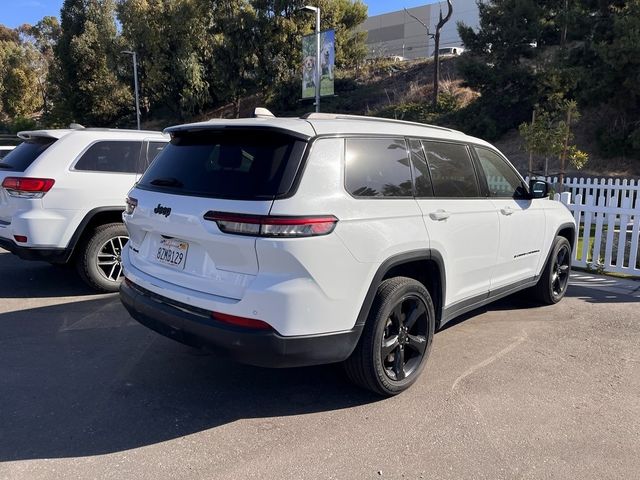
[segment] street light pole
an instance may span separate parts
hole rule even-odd
[[[316,40],[316,54],[315,91],[315,111],[320,113],[320,100],[321,84],[320,86],[321,78],[321,62],[320,58],[321,52],[320,41],[321,37],[320,32],[320,20],[321,22],[320,14],[321,12],[319,7],[309,6],[303,6],[301,10],[313,12],[316,14],[315,32]]]
[[[137,129],[140,130],[141,128],[140,119],[139,96],[138,80],[137,67],[137,53],[134,51],[122,51],[123,54],[128,54],[132,56],[134,75],[135,102],[137,125]]]

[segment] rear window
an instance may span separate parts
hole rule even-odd
[[[296,173],[300,166],[306,142],[285,134],[268,131],[210,131],[186,133],[176,135],[151,164],[138,184],[140,188],[177,194],[243,200],[268,199],[287,194],[292,188]]]
[[[0,170],[23,172],[48,148],[57,140],[53,138],[37,138],[39,139],[30,140],[22,143],[0,160]]]

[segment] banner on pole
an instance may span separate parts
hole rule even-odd
[[[334,75],[335,53],[335,30],[327,30],[320,33],[320,65],[321,71],[320,92],[321,96],[334,95]],[[316,66],[316,34],[311,34],[303,37],[302,42],[303,61],[302,84],[302,99],[315,98]]]

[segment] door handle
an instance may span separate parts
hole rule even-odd
[[[450,217],[450,213],[444,210],[441,209],[430,213],[429,216],[432,220],[438,221],[442,221],[447,219]]]
[[[514,211],[511,207],[508,206],[501,209],[500,208],[500,212],[504,215],[511,215],[515,212]]]

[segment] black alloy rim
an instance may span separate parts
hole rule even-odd
[[[402,381],[414,373],[421,364],[425,354],[427,346],[428,314],[426,306],[423,300],[416,296],[412,295],[403,298],[397,303],[386,320],[381,345],[381,357],[385,373],[391,380]]]
[[[555,297],[563,294],[567,287],[569,278],[571,257],[569,249],[566,245],[563,245],[558,252],[554,260],[551,276],[552,291]]]

